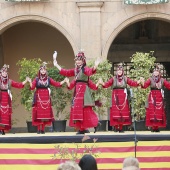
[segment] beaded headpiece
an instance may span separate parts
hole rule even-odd
[[[7,69],[9,68],[9,65],[5,64],[4,65],[1,69],[1,71],[6,71],[7,73]]]
[[[42,68],[47,69],[46,65],[48,64],[45,62],[43,62],[39,69],[40,71]]]
[[[82,60],[84,64],[85,62],[86,64],[86,58],[84,54],[83,50],[80,50],[76,55],[74,60]]]
[[[124,70],[124,69],[123,66],[124,68],[124,63],[118,63],[117,66],[117,70]]]

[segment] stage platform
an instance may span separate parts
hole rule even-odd
[[[7,133],[4,135],[0,135],[0,143],[25,143],[40,144],[59,143],[80,143],[84,135],[76,135],[76,132],[46,132],[45,134],[29,133],[14,133],[16,134]],[[120,133],[111,131],[108,131],[104,132],[100,132],[94,133],[92,132],[84,134],[90,136],[90,138],[97,138],[99,143],[100,142],[127,142],[134,141],[135,137],[136,136],[137,141],[158,141],[169,140],[170,142],[170,131],[162,131],[158,133],[154,132],[146,131],[136,131],[135,135],[134,131],[125,131],[124,133]],[[90,140],[88,141],[87,139],[87,143],[91,142]]]
[[[0,169],[7,170],[57,170],[57,168],[60,163],[71,159],[71,152],[77,153],[77,158],[80,159],[83,153],[87,151],[92,153],[96,158],[99,170],[122,170],[122,163],[125,158],[130,156],[137,157],[140,163],[141,170],[170,170],[170,131],[162,131],[158,133],[147,131],[137,131],[136,134],[132,131],[125,131],[125,133],[116,133],[112,131],[108,132],[99,132],[95,133],[91,132],[84,135],[76,135],[76,132],[47,132],[46,134],[26,133],[6,133],[6,135],[0,135]],[[63,149],[66,149],[69,153],[66,158],[62,155]],[[86,142],[81,140],[87,138]],[[137,139],[137,143],[135,143],[135,139]],[[55,149],[59,147],[61,149]]]

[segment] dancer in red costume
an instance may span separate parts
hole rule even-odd
[[[72,103],[70,114],[70,118],[69,125],[70,127],[74,127],[79,130],[77,134],[81,134],[88,133],[88,128],[95,128],[94,134],[97,131],[100,125],[99,120],[96,113],[93,111],[92,107],[95,106],[95,103],[91,95],[90,89],[95,90],[97,91],[99,83],[95,84],[87,77],[86,76],[87,79],[86,80],[82,78],[85,78],[83,74],[81,75],[83,76],[79,75],[79,81],[75,79],[70,83],[68,78],[66,82],[68,86],[68,89],[70,89],[70,90],[74,88],[74,94],[73,98]]]
[[[146,126],[151,128],[151,131],[154,132],[160,132],[159,127],[166,127],[166,120],[164,106],[163,99],[164,101],[164,94],[163,87],[165,87],[170,90],[170,83],[165,80],[166,79],[161,78],[161,70],[159,66],[160,65],[155,65],[154,68],[152,75],[149,79],[144,82],[144,81],[143,77],[141,80],[142,86],[142,88],[146,88],[150,86],[151,90],[149,94],[146,111]]]
[[[103,88],[107,88],[111,86],[112,90],[112,94],[110,112],[110,126],[114,126],[114,131],[117,132],[123,132],[123,126],[126,125],[131,125],[132,121],[131,120],[131,116],[128,99],[127,88],[127,84],[130,86],[136,87],[138,86],[140,81],[136,82],[125,76],[124,75],[123,65],[121,62],[117,67],[116,75],[112,78],[106,82],[104,83],[102,79],[99,80],[99,83],[102,84]]]
[[[37,134],[45,134],[45,126],[47,125],[51,126],[52,122],[53,120],[54,122],[54,117],[52,109],[50,94],[50,90],[49,86],[51,85],[57,87],[61,87],[65,80],[58,82],[54,81],[52,78],[48,77],[46,67],[46,63],[43,63],[40,67],[38,74],[38,78],[37,76],[33,81],[32,83],[30,79],[29,79],[31,90],[34,90],[36,87],[36,90],[34,94],[33,106],[32,113],[32,124],[33,126],[37,126]]]
[[[77,134],[80,134],[89,133],[89,131],[87,128],[91,127],[95,127],[95,133],[100,125],[99,121],[98,123],[98,118],[92,109],[92,106],[94,106],[94,102],[92,99],[90,92],[89,87],[95,90],[97,89],[96,85],[95,85],[89,80],[89,76],[93,75],[96,71],[96,69],[100,61],[99,59],[95,61],[95,66],[92,68],[87,67],[86,64],[86,58],[83,52],[80,51],[75,57],[75,68],[71,69],[64,69],[59,66],[56,60],[57,54],[56,52],[54,53],[53,58],[54,66],[56,66],[59,70],[61,75],[63,75],[69,77],[74,76],[75,78],[73,82],[71,84],[69,88],[71,89],[75,86],[74,96],[72,105],[71,109],[70,122],[70,126],[73,126],[78,128],[79,130]]]
[[[11,128],[11,123],[12,105],[12,96],[10,90],[11,87],[18,88],[23,88],[25,84],[27,81],[27,79],[24,81],[20,83],[21,82],[16,82],[10,79],[9,79],[7,70],[9,67],[10,66],[5,64],[0,71],[0,88],[1,92],[0,93],[0,125],[0,129],[2,133],[2,135],[5,135],[5,131],[9,131]]]

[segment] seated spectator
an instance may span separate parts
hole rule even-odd
[[[81,158],[79,162],[79,166],[81,167],[81,170],[98,170],[97,165],[96,159],[91,155],[89,154],[84,155],[82,158]]]
[[[61,163],[58,168],[57,170],[81,170],[81,169],[76,162],[70,161],[66,161],[65,163]]]
[[[132,170],[131,169],[133,170],[139,170],[139,162],[137,158],[132,157],[128,157],[124,159],[123,164],[123,170],[125,170],[125,167],[126,168],[127,168],[129,169],[126,169],[127,170]],[[130,169],[129,168],[129,167],[132,168]]]

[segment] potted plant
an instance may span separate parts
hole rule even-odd
[[[68,118],[69,117],[68,112],[66,107],[71,105],[71,100],[72,92],[65,88],[63,87],[66,87],[64,84],[62,88],[57,88],[52,86],[50,87],[51,91],[52,104],[56,112],[55,116],[56,120],[56,121],[53,122],[53,130],[58,131],[65,131],[66,127],[66,122]],[[48,73],[49,77],[50,77],[56,81],[61,82],[65,77],[59,74],[59,70],[55,67],[52,67],[48,69]]]
[[[150,71],[153,66],[156,59],[153,55],[153,51],[149,52],[151,53],[135,52],[137,53],[133,54],[131,58],[132,66],[129,72],[132,79],[136,79],[136,80],[142,77],[146,80],[151,76],[151,72]],[[137,124],[136,128],[137,130],[139,129],[138,124],[142,124],[143,129],[140,130],[145,130],[145,113],[146,111],[145,106],[148,95],[150,89],[149,88],[145,89],[141,89],[140,85],[138,88],[132,88],[132,91],[133,97],[131,101],[131,109],[132,107],[131,113],[134,120],[135,118]]]
[[[26,80],[25,79],[26,77],[30,77],[32,79],[36,77],[40,66],[42,62],[43,61],[39,58],[29,59],[23,58],[17,62],[18,67],[19,65],[19,70],[18,72],[20,81]],[[34,126],[32,126],[32,112],[31,114],[32,107],[32,103],[33,99],[34,91],[30,90],[30,85],[27,83],[23,89],[21,91],[21,104],[23,104],[25,108],[29,113],[29,114],[26,121],[28,130],[28,132],[36,132],[37,130],[38,129]]]
[[[107,111],[108,113],[108,108],[110,107],[111,95],[111,89],[109,88],[105,89],[101,86],[99,86],[97,91],[92,91],[92,95],[95,101],[96,105],[94,108],[95,112],[98,114],[100,122],[101,122],[101,126],[99,130],[106,130],[107,120],[108,122],[108,116]],[[111,71],[112,64],[107,60],[103,60],[99,65],[97,69],[97,71],[94,75],[90,76],[90,78],[95,84],[100,79],[98,78],[102,78],[104,82],[108,81],[112,76]],[[92,67],[94,65],[94,61],[90,61],[86,64],[90,67]]]

